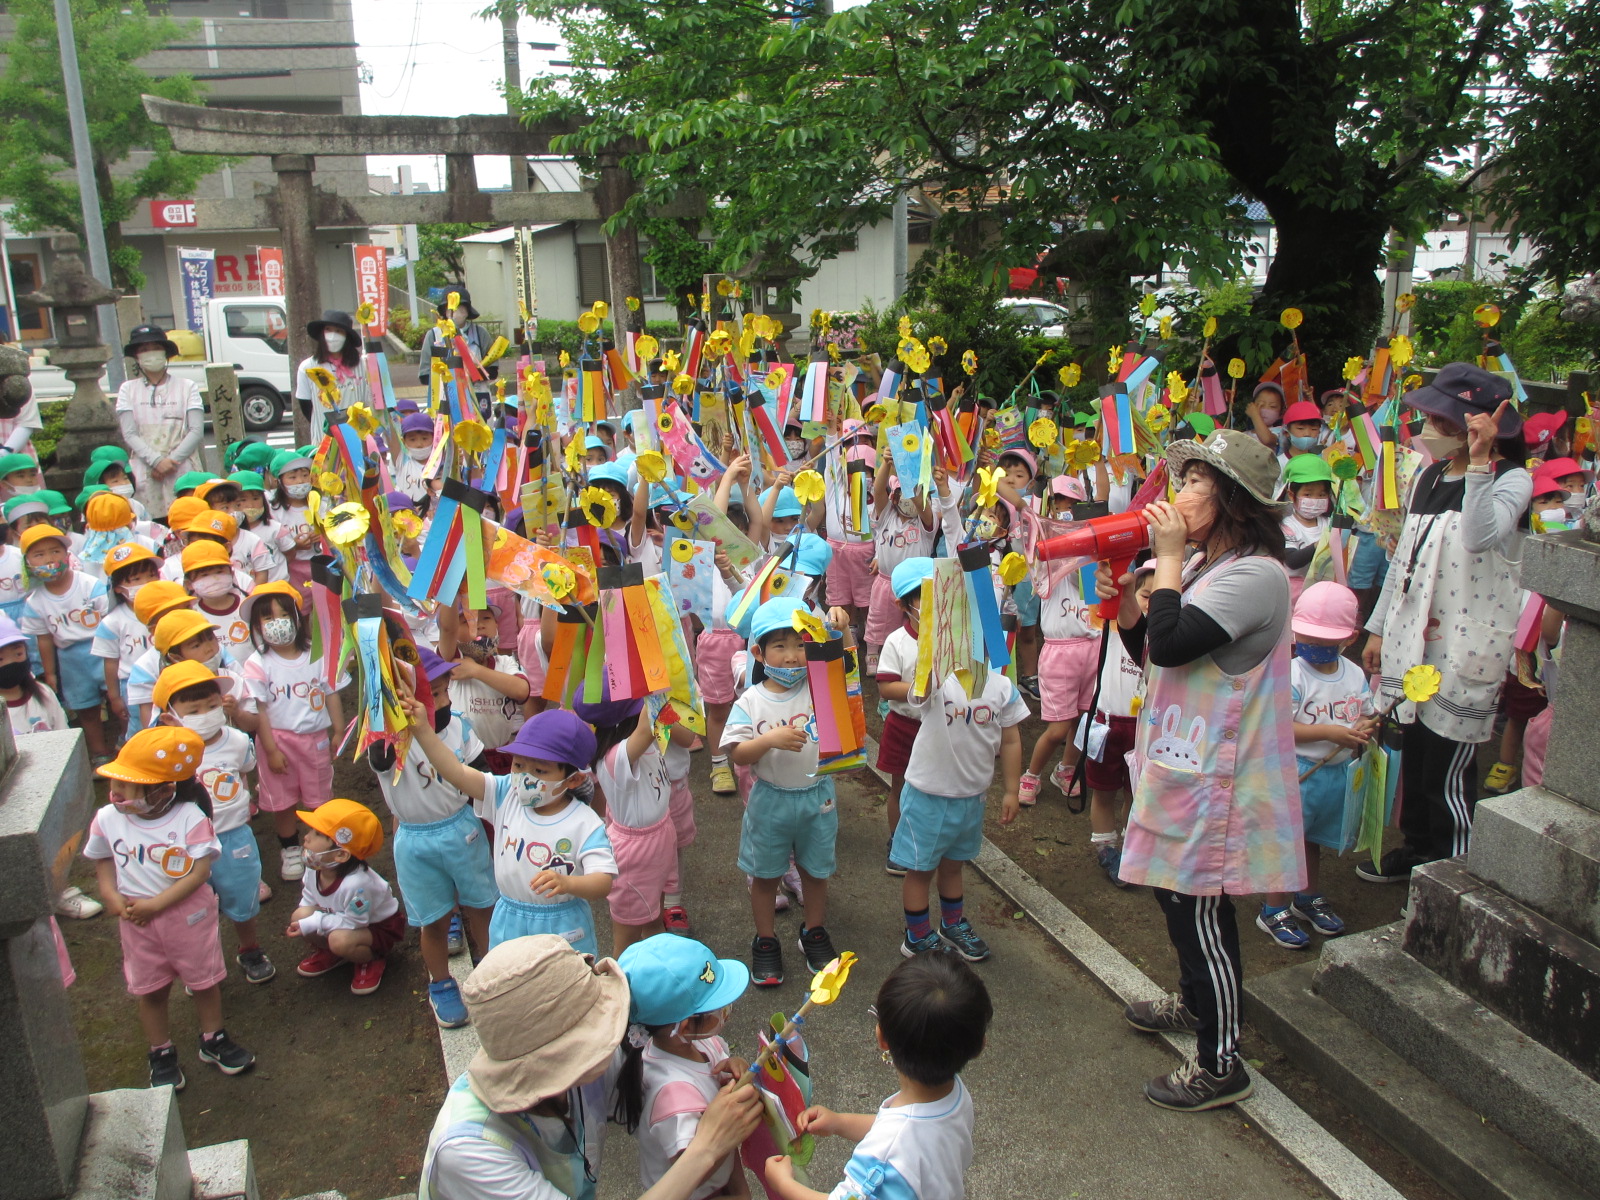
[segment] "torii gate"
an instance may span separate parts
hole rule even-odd
[[[521,157],[550,153],[551,138],[579,130],[581,121],[545,121],[527,125],[506,114],[455,117],[313,115],[217,108],[173,102],[147,94],[141,98],[148,117],[168,130],[176,149],[186,153],[269,157],[278,182],[274,191],[255,197],[197,200],[196,229],[279,228],[284,252],[291,362],[310,356],[314,348],[304,326],[323,311],[313,243],[315,229],[452,222],[509,225],[607,219],[619,212],[634,190],[633,180],[617,163],[626,146],[602,156],[597,190],[572,193],[482,192],[477,189],[472,160],[474,155]],[[444,154],[446,162],[446,192],[411,196],[338,196],[313,187],[315,156]],[[626,227],[606,237],[611,292],[621,327],[642,329],[643,312],[629,313],[621,298],[642,295],[637,231]],[[661,209],[659,216],[703,216],[704,202],[697,198]],[[306,420],[293,405],[296,442],[309,436]]]

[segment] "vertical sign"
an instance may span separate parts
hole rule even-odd
[[[284,296],[284,262],[281,248],[271,247],[257,247],[259,276],[262,296]]]
[[[180,248],[177,252],[186,311],[187,329],[204,334],[206,305],[215,293],[216,262],[214,249]]]
[[[385,247],[370,245],[353,245],[357,306],[370,302],[376,313],[375,319],[366,328],[366,337],[381,338],[386,334],[388,318],[388,294]]]
[[[537,325],[536,313],[537,309],[532,230],[525,226],[518,226],[515,233],[515,267],[517,300],[519,305],[519,319],[530,333],[536,333]],[[525,312],[527,317],[520,316]]]

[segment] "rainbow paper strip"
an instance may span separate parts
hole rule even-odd
[[[697,319],[692,319],[685,327],[683,341],[682,372],[697,380],[701,370],[703,353],[707,336],[705,329],[700,325]]]
[[[1378,429],[1371,415],[1363,413],[1351,420],[1351,428],[1356,448],[1357,456],[1364,470],[1372,470],[1379,461],[1382,439]]]
[[[803,383],[799,391],[796,413],[799,420],[818,422],[825,420],[828,385],[828,361],[825,355],[822,359],[814,358],[808,363]]]
[[[621,352],[611,347],[603,352],[608,383],[613,393],[623,390],[633,382],[634,374],[625,361]]]
[[[621,588],[604,587],[600,593],[600,623],[605,632],[606,642],[613,652],[608,654],[605,665],[610,697],[614,700],[631,699],[644,694],[636,689],[629,654],[618,651],[627,646],[627,617]]]
[[[907,371],[906,365],[897,358],[884,369],[875,399],[879,402],[886,403],[896,400]]]
[[[606,411],[604,379],[601,360],[590,358],[580,360],[578,375],[577,411],[582,422],[589,426],[605,417]]]
[[[1108,459],[1120,454],[1130,454],[1135,452],[1135,435],[1130,397],[1122,382],[1101,387],[1102,455]]]
[[[311,577],[309,585],[310,612],[312,627],[311,659],[320,664],[322,681],[327,689],[332,690],[337,679],[345,633],[340,618],[340,601],[345,580],[331,555],[317,554],[311,560]]]

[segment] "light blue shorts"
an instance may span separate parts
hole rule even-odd
[[[889,857],[913,871],[933,871],[942,860],[970,861],[979,855],[983,839],[984,799],[983,795],[961,798],[934,796],[922,791],[906,781],[901,788],[900,815]]]
[[[212,864],[209,881],[218,898],[220,915],[231,921],[240,922],[254,918],[260,911],[259,886],[261,879],[261,861],[254,833],[248,824],[217,834],[222,851]]]
[[[1356,545],[1347,574],[1348,584],[1352,589],[1364,589],[1382,584],[1388,568],[1388,558],[1374,534],[1358,529],[1355,533]]]
[[[62,689],[61,700],[68,710],[98,709],[105,699],[104,680],[104,660],[93,655],[89,638],[63,646],[56,645],[58,681]]]
[[[788,869],[791,855],[802,872],[814,879],[828,879],[836,871],[835,846],[839,821],[833,780],[827,777],[804,789],[783,789],[758,778],[753,784],[743,817],[738,858],[738,870],[757,879],[780,879]]]
[[[405,904],[408,924],[414,927],[426,926],[447,916],[458,903],[469,908],[491,909],[500,895],[494,881],[488,834],[470,807],[464,807],[454,815],[441,821],[420,824],[400,823],[394,836],[393,853],[397,880]]]
[[[1022,626],[1033,626],[1038,624],[1041,611],[1041,600],[1035,591],[1030,578],[1025,578],[1013,588],[1011,597],[1016,609],[1018,624]]]
[[[1354,847],[1344,845],[1345,805],[1349,763],[1322,767],[1300,782],[1301,809],[1305,840],[1343,854]],[[1298,773],[1303,774],[1314,765],[1315,760],[1297,756]]]
[[[554,904],[532,904],[501,896],[495,903],[489,930],[489,948],[518,937],[552,933],[569,941],[578,952],[599,956],[592,911],[588,901],[576,897]]]

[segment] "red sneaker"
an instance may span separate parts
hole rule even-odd
[[[296,970],[299,975],[306,978],[315,978],[326,974],[345,964],[346,960],[328,950],[316,950],[298,964]]]
[[[663,920],[665,932],[686,937],[690,935],[690,923],[686,911],[682,905],[675,905],[666,908],[663,913]]]
[[[377,958],[370,962],[355,965],[350,991],[357,995],[370,994],[378,989],[386,967],[386,958]]]

